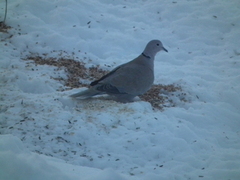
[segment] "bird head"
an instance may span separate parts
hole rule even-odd
[[[143,52],[143,54],[151,58],[154,58],[157,53],[162,50],[166,51],[167,53],[168,51],[167,49],[163,47],[162,42],[158,40],[151,40],[146,46]]]

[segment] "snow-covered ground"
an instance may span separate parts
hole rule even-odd
[[[178,1],[158,0],[126,1],[108,0],[69,1],[59,0],[52,1],[44,0],[9,0],[7,22],[12,28],[6,33],[0,32],[1,37],[0,52],[1,79],[0,140],[0,180],[72,179],[94,180],[120,180],[124,179],[163,180],[199,179],[212,180],[240,180],[240,174],[240,0],[186,0]],[[160,52],[155,58],[155,84],[179,84],[190,101],[178,103],[176,107],[166,108],[162,111],[152,109],[151,105],[147,102],[137,100],[132,103],[124,104],[98,98],[87,101],[78,101],[70,99],[68,95],[78,91],[80,89],[57,91],[65,88],[62,83],[53,79],[59,77],[66,78],[66,72],[47,65],[36,65],[32,62],[21,60],[31,53],[45,54],[50,57],[59,57],[59,52],[63,51],[74,59],[86,62],[88,66],[98,65],[105,70],[110,70],[115,66],[131,60],[141,53],[147,42],[153,39],[160,39],[169,52]],[[0,1],[0,18],[4,17],[5,1]]]

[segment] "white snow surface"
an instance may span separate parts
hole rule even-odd
[[[1,32],[0,53],[0,84],[1,88],[0,131],[0,180],[36,180],[41,179],[80,180],[121,180],[125,179],[162,180],[202,179],[207,180],[240,180],[240,30],[240,0],[210,0],[143,0],[139,1],[129,0],[93,0],[83,1],[73,0],[69,1],[59,0],[50,1],[44,0],[9,0],[6,24],[12,27],[6,34]],[[89,67],[97,65],[106,70],[110,70],[115,66],[131,60],[141,53],[147,42],[153,39],[160,39],[169,52],[160,52],[155,59],[155,84],[180,84],[190,102],[177,102],[176,107],[166,108],[162,111],[154,110],[148,102],[137,100],[132,103],[124,104],[97,98],[86,101],[75,101],[67,96],[84,88],[59,91],[64,85],[52,77],[66,77],[64,70],[56,71],[56,67],[35,65],[22,59],[31,53],[45,54],[50,57],[59,57],[60,50],[75,59],[85,61]],[[4,17],[5,1],[0,1],[0,18]]]

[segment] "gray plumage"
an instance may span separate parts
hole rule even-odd
[[[155,56],[159,51],[163,50],[168,52],[162,45],[161,41],[157,40],[151,40],[146,46],[142,54],[141,54],[136,58],[129,62],[121,65],[117,67],[110,72],[99,79],[94,81],[90,84],[90,88],[84,91],[71,95],[71,97],[83,99],[86,99],[96,95],[107,94],[115,97],[115,100],[125,102],[133,101],[134,97],[142,94],[149,90],[153,83],[154,79],[154,60]]]

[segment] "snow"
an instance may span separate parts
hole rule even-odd
[[[108,0],[70,1],[57,0],[53,1],[41,0],[36,1],[26,0],[10,1],[8,7],[7,25],[13,27],[6,33],[1,32],[0,73],[1,98],[0,123],[0,180],[13,179],[82,179],[86,180],[99,179],[131,180],[140,179],[160,180],[201,179],[238,180],[240,176],[240,78],[239,72],[240,36],[239,32],[240,20],[240,1],[209,0],[181,1],[135,1],[131,0],[121,1]],[[189,101],[184,103],[177,100],[176,107],[166,108],[162,111],[154,110],[148,102],[137,100],[133,103],[123,104],[99,98],[86,101],[71,100],[68,96],[80,89],[57,91],[65,86],[52,78],[62,77],[67,78],[66,72],[47,65],[37,65],[22,59],[32,53],[45,54],[50,57],[57,57],[61,54],[69,56],[76,60],[84,60],[88,66],[98,65],[105,70],[110,70],[117,65],[126,62],[139,55],[148,41],[154,39],[160,39],[169,52],[160,52],[155,58],[155,84],[179,84],[183,89]],[[4,9],[6,1],[0,1],[0,8]],[[0,14],[2,20],[4,15],[2,10]]]
[[[84,179],[92,180],[97,178],[101,180],[106,180],[112,178],[118,180],[123,180],[124,178],[113,172],[109,169],[105,170],[92,169],[94,168],[79,167],[68,164],[58,159],[46,157],[39,155],[35,153],[31,153],[28,149],[25,148],[22,142],[18,138],[11,135],[1,135],[0,143],[1,153],[0,158],[1,160],[0,179],[16,179],[33,180],[31,179],[39,180],[44,179],[48,180],[57,179],[61,180],[82,179],[79,177],[84,177]]]

